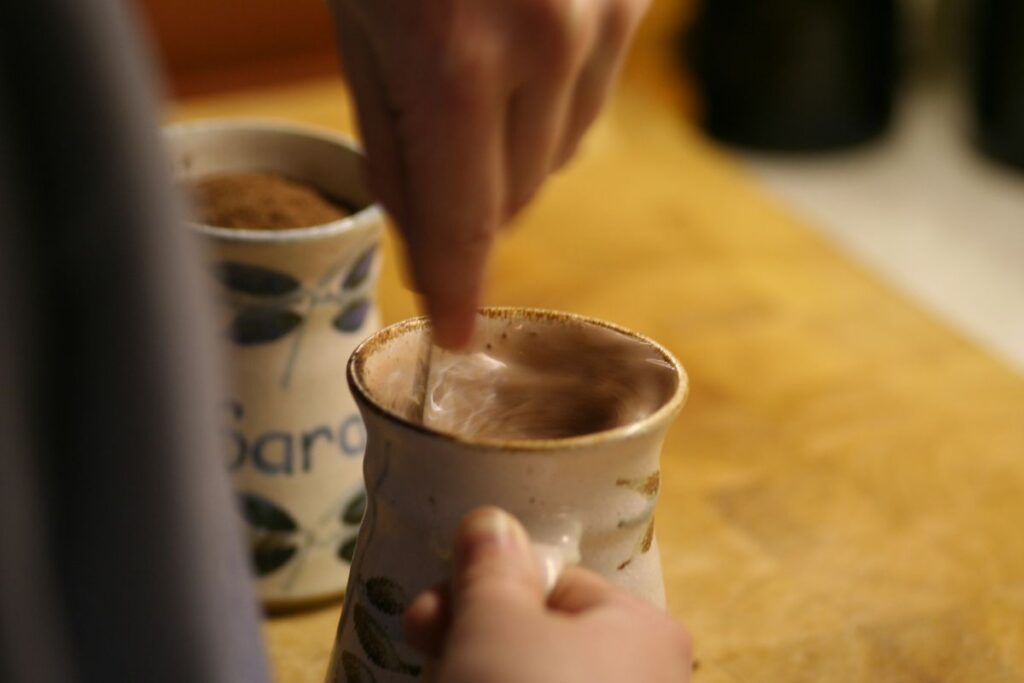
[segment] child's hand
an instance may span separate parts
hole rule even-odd
[[[495,508],[477,510],[464,520],[456,545],[456,571],[451,588],[421,593],[404,616],[407,639],[430,658],[425,679],[436,683],[687,683],[691,672],[691,646],[689,637],[680,625],[663,612],[614,586],[591,572],[577,568],[568,569],[546,602],[538,565],[523,528],[511,517]]]
[[[338,20],[340,48],[346,74],[354,95],[374,192],[393,215],[404,238],[415,285],[423,296],[441,345],[458,347],[469,341],[486,263],[496,230],[535,194],[545,178],[571,156],[579,141],[600,110],[630,38],[650,0],[333,0]]]

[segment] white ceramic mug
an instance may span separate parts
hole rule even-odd
[[[362,179],[362,155],[349,140],[332,132],[283,123],[227,119],[173,125],[165,130],[176,176],[181,181],[230,172],[269,171],[306,183],[356,209],[350,217],[314,227],[275,231],[233,229],[194,224],[190,227],[206,244],[221,300],[222,327],[233,383],[223,414],[227,428],[227,459],[249,536],[259,595],[268,607],[291,606],[339,595],[343,591],[365,501],[361,473],[366,431],[344,379],[346,361],[357,344],[380,327],[374,296],[383,218]]]
[[[423,665],[418,656],[402,639],[400,618],[412,597],[450,577],[450,552],[458,525],[465,514],[481,505],[496,505],[516,516],[525,526],[552,581],[566,564],[578,563],[657,605],[664,606],[664,589],[653,523],[660,478],[659,455],[665,432],[685,401],[688,380],[680,364],[662,346],[619,327],[574,315],[527,309],[493,308],[480,312],[490,321],[506,322],[519,334],[541,334],[566,325],[594,328],[643,343],[671,374],[652,411],[633,422],[610,430],[565,438],[514,441],[452,436],[404,419],[382,395],[381,387],[403,376],[412,386],[415,364],[428,323],[422,319],[409,320],[384,329],[356,348],[348,367],[348,379],[369,431],[364,467],[369,503],[360,534],[328,676],[329,683],[399,683],[417,678]],[[634,381],[646,382],[641,372]]]

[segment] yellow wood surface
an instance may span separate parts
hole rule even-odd
[[[657,523],[672,613],[687,623],[696,640],[699,683],[892,683],[1024,681],[1024,380],[846,257],[760,189],[730,158],[706,143],[667,105],[664,91],[651,98],[639,80],[625,83],[574,165],[548,186],[542,197],[500,241],[486,302],[565,309],[616,321],[664,342],[691,373],[692,397],[665,445],[662,495]],[[172,112],[175,119],[219,115],[273,116],[347,129],[348,111],[340,83],[328,81],[183,103]],[[285,683],[321,682],[340,607],[335,606],[267,621],[266,632],[277,679]],[[414,300],[402,287],[393,240],[389,244],[379,295],[385,323],[415,314]]]

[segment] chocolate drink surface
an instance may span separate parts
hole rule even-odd
[[[310,227],[332,222],[346,217],[351,213],[338,202],[325,195],[309,184],[298,182],[277,174],[260,172],[245,172],[210,176],[189,182],[187,188],[194,200],[193,220],[211,226],[241,229],[276,230]]]
[[[670,361],[654,346],[609,328],[593,325],[561,325],[542,321],[481,318],[472,347],[465,352],[451,352],[433,347],[425,400],[420,412],[406,405],[417,398],[409,389],[409,375],[415,371],[415,342],[387,360],[386,380],[377,385],[378,401],[401,415],[422,414],[421,422],[434,430],[465,437],[505,440],[531,440],[566,438],[601,432],[636,423],[651,415],[671,399],[679,379]]]

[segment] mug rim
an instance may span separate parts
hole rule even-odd
[[[318,140],[342,148],[364,158],[363,148],[355,139],[337,131],[317,126],[280,119],[253,117],[212,117],[172,123],[162,126],[162,135],[167,140],[198,133],[250,131],[274,133]],[[375,201],[346,217],[326,223],[311,226],[281,230],[262,230],[219,227],[186,219],[185,223],[190,230],[202,236],[230,242],[270,245],[324,239],[355,231],[367,223],[380,222],[383,218],[383,211],[379,202]]]
[[[574,313],[537,308],[512,306],[492,306],[479,308],[477,313],[489,318],[522,319],[526,320],[572,322],[598,326],[627,336],[650,346],[670,363],[676,374],[677,382],[671,397],[649,415],[628,424],[606,430],[567,437],[536,439],[505,439],[454,434],[438,430],[410,420],[380,405],[363,382],[363,371],[367,358],[392,340],[413,331],[430,327],[430,319],[425,316],[414,317],[386,326],[361,342],[353,351],[348,361],[346,373],[349,386],[356,401],[384,419],[425,435],[461,445],[499,451],[534,452],[582,448],[647,434],[668,422],[681,410],[689,394],[689,378],[683,366],[673,354],[661,344],[643,335],[611,322]]]

